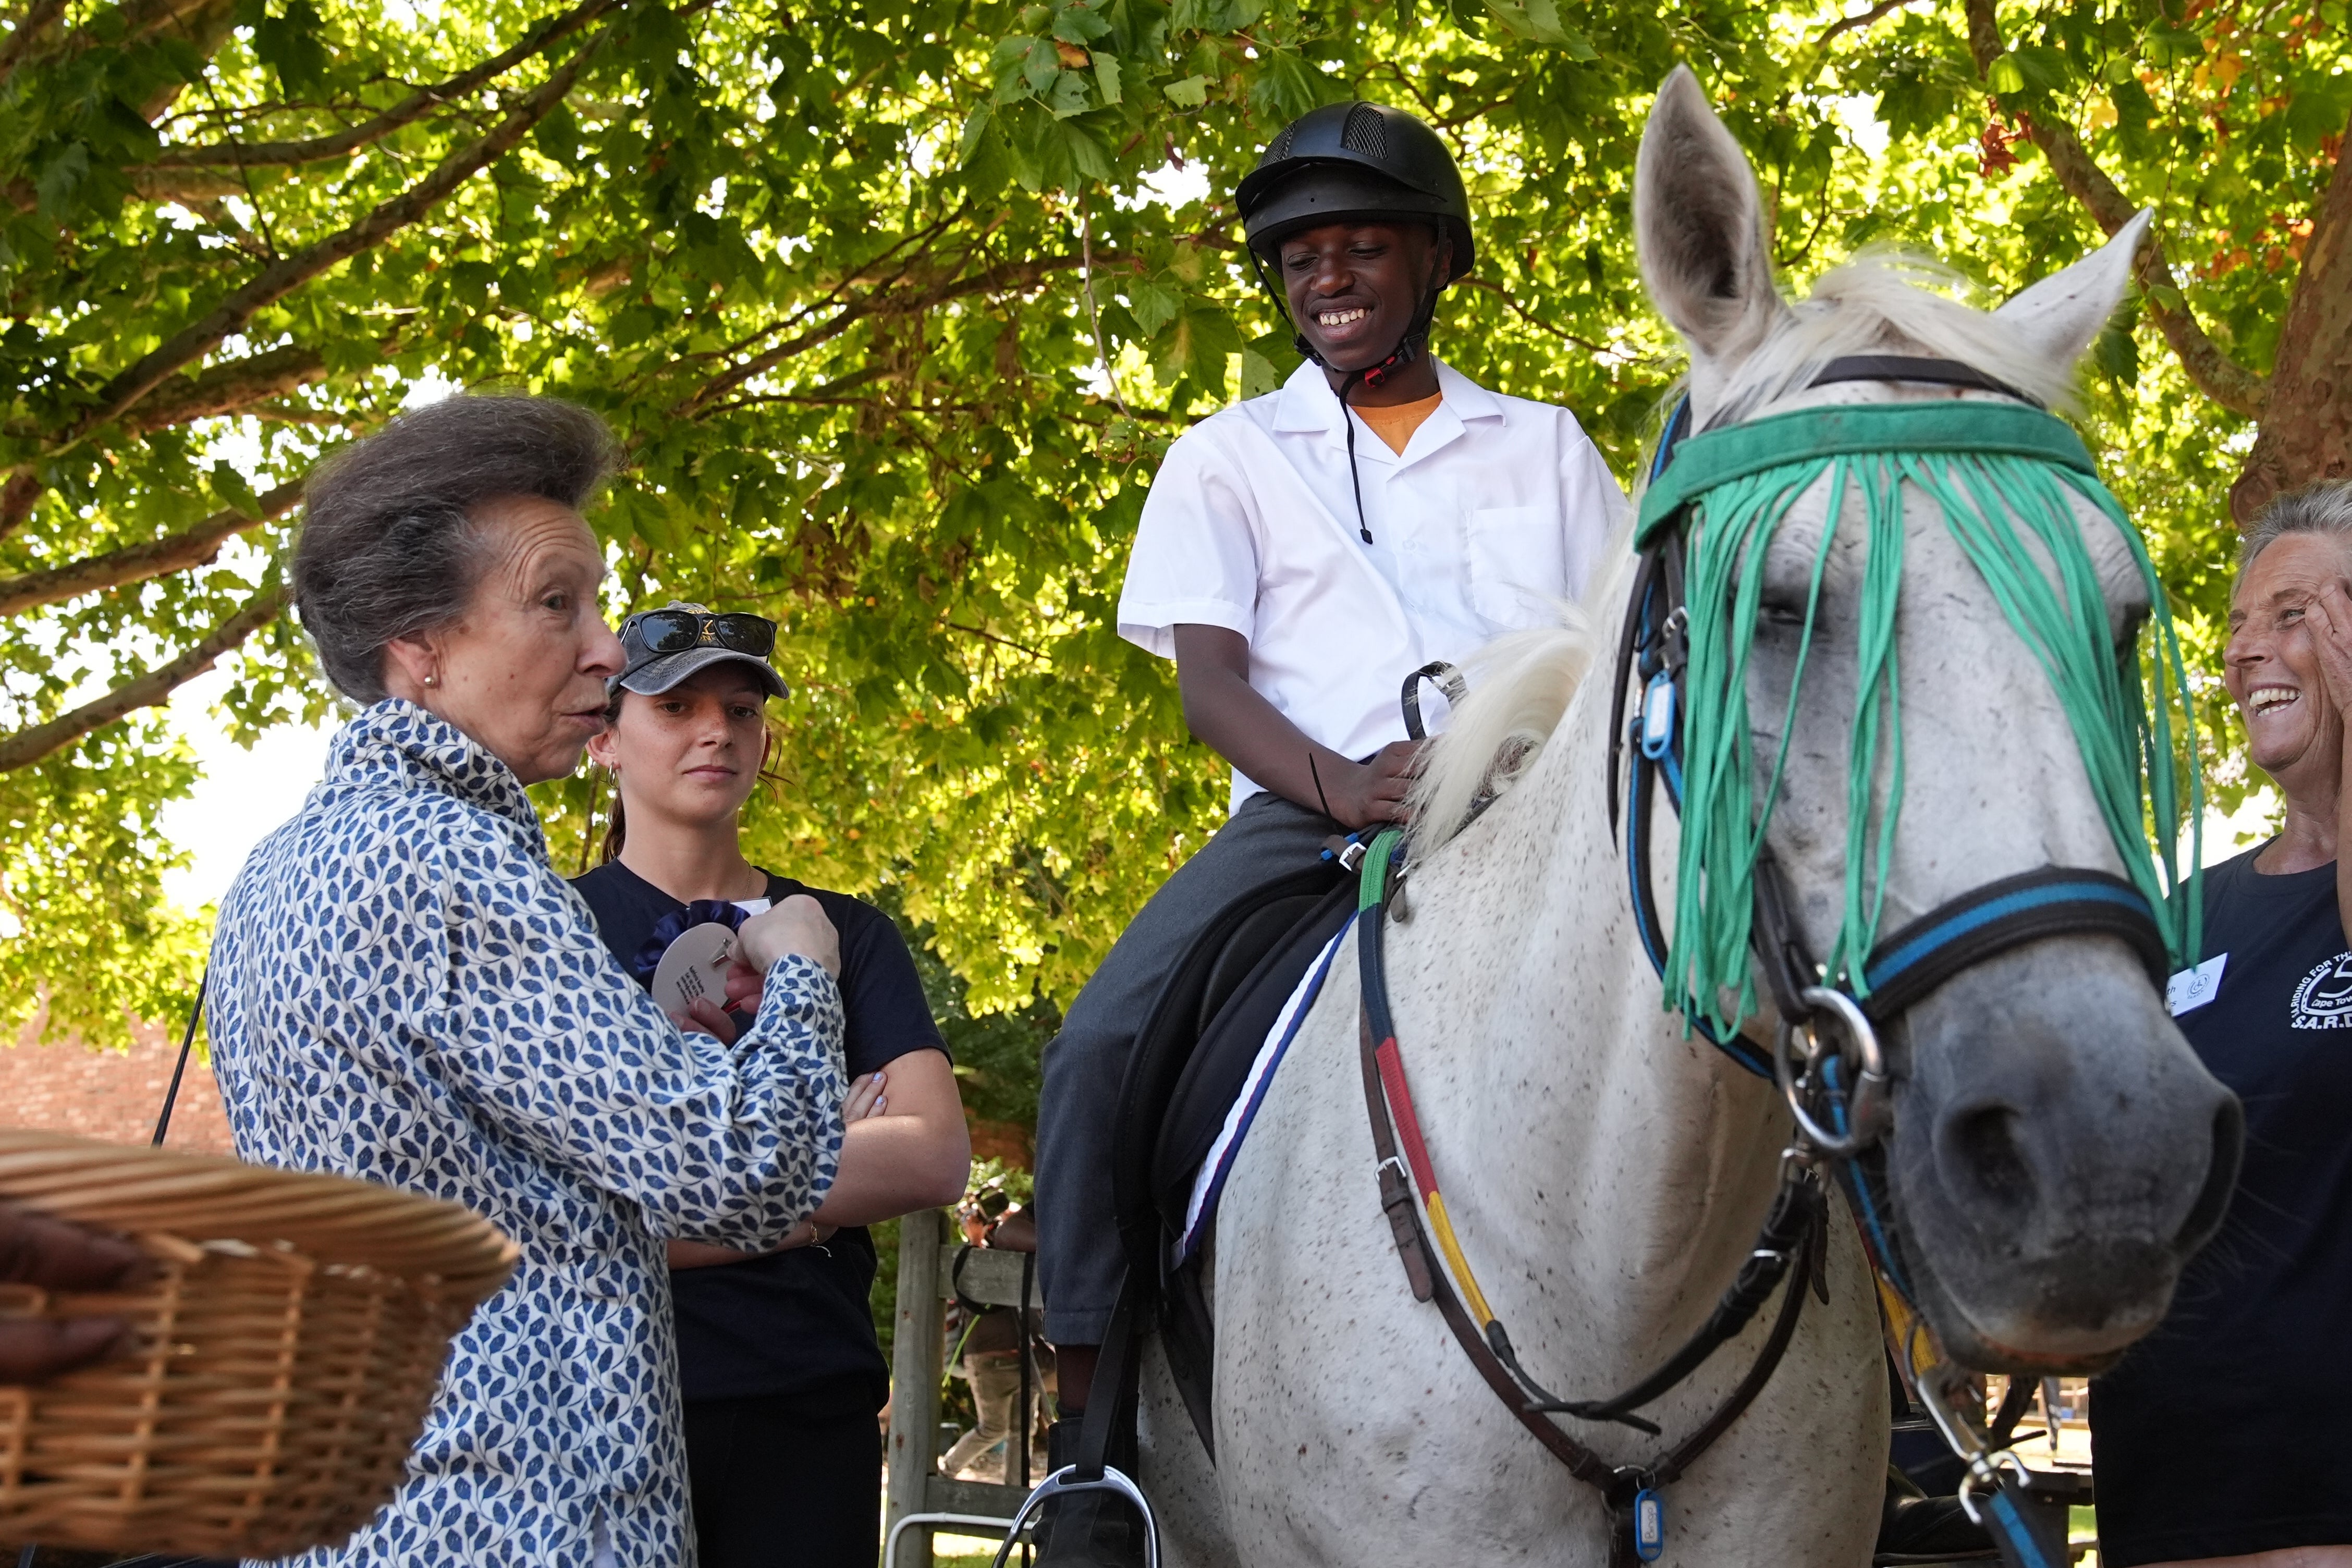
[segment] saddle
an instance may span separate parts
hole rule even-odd
[[[1131,1299],[1130,1323],[1156,1323],[1192,1422],[1213,1458],[1208,1400],[1213,1332],[1197,1257],[1180,1268],[1173,1263],[1173,1242],[1182,1232],[1194,1174],[1207,1156],[1283,1006],[1319,952],[1354,912],[1356,879],[1333,858],[1244,894],[1219,911],[1167,977],[1128,1062],[1114,1122],[1113,1199],[1128,1272],[1122,1294]]]

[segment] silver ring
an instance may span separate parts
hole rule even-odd
[[[1809,1047],[1805,1057],[1808,1075],[1819,1069],[1824,1052],[1818,1022],[1823,1011],[1835,1016],[1845,1039],[1855,1047],[1862,1063],[1847,1101],[1849,1131],[1842,1136],[1821,1125],[1811,1115],[1797,1085],[1791,1047],[1799,1025],[1784,1017],[1780,1022],[1774,1047],[1774,1077],[1804,1137],[1825,1154],[1840,1159],[1852,1158],[1876,1142],[1882,1133],[1886,1108],[1887,1079],[1880,1044],[1871,1023],[1853,999],[1838,990],[1817,986],[1804,989],[1800,998],[1813,1009],[1813,1021],[1806,1026]]]

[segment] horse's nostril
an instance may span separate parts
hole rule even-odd
[[[2033,1202],[2035,1179],[2018,1141],[2017,1113],[2005,1107],[1990,1106],[1956,1117],[1948,1132],[1948,1144],[1972,1184],[1992,1204],[2013,1210],[2027,1208]]]
[[[2175,1237],[2175,1247],[2183,1257],[2200,1248],[2220,1226],[2232,1195],[2242,1151],[2243,1116],[2242,1105],[2234,1094],[2228,1094],[2214,1113],[2210,1163],[2202,1188]]]

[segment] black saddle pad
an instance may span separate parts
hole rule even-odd
[[[1357,881],[1349,877],[1323,897],[1284,910],[1292,917],[1231,992],[1205,1027],[1173,1091],[1162,1122],[1152,1167],[1154,1201],[1169,1235],[1181,1235],[1195,1175],[1213,1147],[1282,1010],[1322,949],[1353,915],[1357,901]]]
[[[1334,862],[1327,861],[1282,877],[1234,900],[1213,919],[1171,973],[1149,1015],[1126,1068],[1113,1129],[1113,1199],[1129,1270],[1146,1280],[1160,1277],[1165,1254],[1158,1194],[1163,1185],[1159,1153],[1170,1142],[1164,1120],[1181,1085],[1190,1086],[1197,1046],[1206,1037],[1225,1038],[1229,1017],[1256,1007],[1263,993],[1273,991],[1256,1036],[1258,1044],[1297,975],[1277,986],[1266,978],[1272,962],[1299,946],[1293,933],[1302,920],[1352,896],[1352,879]],[[1257,1047],[1237,1046],[1224,1104],[1208,1105],[1214,1092],[1206,1083],[1182,1091],[1188,1116],[1174,1142],[1205,1152]],[[1297,965],[1301,972],[1321,942],[1306,943]],[[1179,1225],[1186,1190],[1176,1197]]]

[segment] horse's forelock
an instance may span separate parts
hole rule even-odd
[[[1775,405],[1806,389],[1818,368],[1841,356],[1875,353],[1908,353],[1958,361],[2056,409],[2072,405],[2074,384],[2072,363],[2057,363],[2028,343],[2010,322],[1922,285],[1966,288],[1957,274],[1933,260],[1895,251],[1860,257],[1827,273],[1757,352],[1731,369],[1711,421],[1744,421],[1772,411]]]

